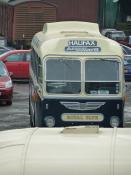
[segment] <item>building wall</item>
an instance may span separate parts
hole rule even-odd
[[[68,20],[70,21],[72,20],[79,21],[98,22],[99,6],[99,0],[31,0],[33,1],[27,0],[14,0],[6,5],[0,6],[0,17],[2,24],[0,27],[0,33],[7,38],[7,39],[10,43],[14,43],[25,40],[26,42],[30,42],[34,34],[39,31],[42,30],[44,23],[51,22]],[[21,2],[23,3],[18,3]]]
[[[57,8],[57,21],[70,20],[78,20],[82,21],[97,22],[98,18],[99,4],[99,0],[44,0],[47,1],[50,3],[53,3]]]
[[[35,33],[41,30],[42,30],[43,26],[44,23],[48,22],[52,22],[56,21],[56,9],[55,7],[48,4],[44,3],[41,1],[37,2],[28,2],[18,5],[15,6],[14,11],[14,23],[15,27],[13,31],[13,40],[24,40],[22,39],[30,40]]]

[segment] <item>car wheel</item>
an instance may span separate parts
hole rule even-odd
[[[8,105],[12,105],[12,100],[6,102],[7,104]]]

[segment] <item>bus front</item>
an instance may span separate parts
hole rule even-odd
[[[102,47],[93,47],[87,48],[80,46],[76,45],[78,41],[77,39],[74,47],[69,48],[65,55],[60,54],[48,55],[43,59],[45,84],[44,88],[45,94],[43,102],[43,125],[49,127],[69,126],[84,125],[98,125],[104,127],[123,127],[124,94],[123,62],[120,56],[121,55],[105,54]],[[80,40],[79,44],[83,42]]]

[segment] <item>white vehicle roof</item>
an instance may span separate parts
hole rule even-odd
[[[112,28],[104,28],[106,29],[102,29],[101,34],[104,35],[108,32],[111,31],[116,31],[116,29]]]
[[[111,33],[120,33],[125,34],[124,31],[117,30],[108,31]]]
[[[61,175],[75,175],[73,174],[82,175],[131,175],[131,128],[100,128],[98,131],[98,128],[90,128],[82,126],[83,127],[59,128],[32,128],[3,131],[0,132],[0,175]]]
[[[73,32],[80,33],[80,32],[91,33],[91,34],[94,33],[96,35],[100,35],[99,28],[98,24],[96,23],[87,22],[75,21],[63,21],[61,22],[45,23],[43,27],[43,33],[45,33],[47,35],[58,33],[65,33],[63,32],[68,33],[68,32],[71,33],[69,32],[75,33]]]
[[[32,40],[32,46],[35,50],[39,56],[41,58],[42,58],[48,55],[98,55],[116,55],[122,57],[123,57],[123,53],[121,48],[119,44],[115,41],[109,39],[100,34],[98,24],[94,23],[75,21],[65,21],[67,22],[62,22],[48,23],[44,25],[43,30],[35,34]],[[97,48],[100,48],[100,52],[96,52],[88,51],[89,52],[83,51],[79,51],[80,47],[78,47],[78,50],[67,52],[69,51],[65,51],[65,48],[70,47],[69,44],[70,41],[79,42],[93,42],[97,43]]]

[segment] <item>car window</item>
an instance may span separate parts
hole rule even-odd
[[[131,44],[131,36],[129,36],[129,44]]]
[[[131,64],[131,59],[127,59],[127,63],[130,64]]]
[[[7,61],[12,62],[16,62],[23,61],[24,53],[18,53],[10,55],[7,57]]]
[[[8,75],[7,74],[7,72],[3,64],[1,62],[0,65],[0,76]]]
[[[8,51],[9,50],[0,46],[0,54],[2,54]]]
[[[0,55],[6,52],[8,51],[6,50],[4,50],[0,49]]]
[[[7,47],[5,46],[0,46],[0,50],[1,49],[11,50]]]
[[[121,39],[124,40],[126,36],[125,36],[124,32],[115,32],[111,34],[111,38],[115,40],[117,39]]]
[[[125,66],[126,64],[130,64],[131,66],[131,56],[129,55],[128,55],[124,57],[124,62]]]
[[[26,53],[26,61],[31,61],[31,53]]]

